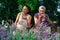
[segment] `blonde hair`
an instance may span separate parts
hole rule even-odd
[[[43,9],[46,10],[46,7],[44,6],[39,6],[39,9]]]

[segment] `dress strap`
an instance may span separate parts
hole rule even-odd
[[[30,17],[29,13],[27,16],[27,19],[31,18]]]
[[[20,14],[19,21],[22,20],[22,11]]]

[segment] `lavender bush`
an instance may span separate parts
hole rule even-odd
[[[51,33],[48,32],[50,31],[49,27],[44,27],[46,28],[42,27],[41,30],[37,31],[39,30],[33,29],[33,28],[28,31],[29,30],[23,30],[25,29],[21,30],[17,30],[16,27],[16,25],[12,24],[13,25],[9,25],[8,22],[5,21],[5,23],[3,20],[2,25],[0,25],[0,40],[56,40],[60,40],[60,32],[55,38],[55,39],[52,37]],[[45,31],[44,32],[44,30],[45,30]],[[47,36],[46,37],[46,35],[47,35]]]

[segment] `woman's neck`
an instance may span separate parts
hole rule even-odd
[[[22,14],[25,16],[27,16],[27,13]]]

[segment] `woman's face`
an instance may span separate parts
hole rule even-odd
[[[27,14],[29,12],[28,7],[24,6],[23,8],[23,12]]]
[[[45,10],[43,9],[39,9],[39,13],[41,14],[44,14],[45,12]]]

